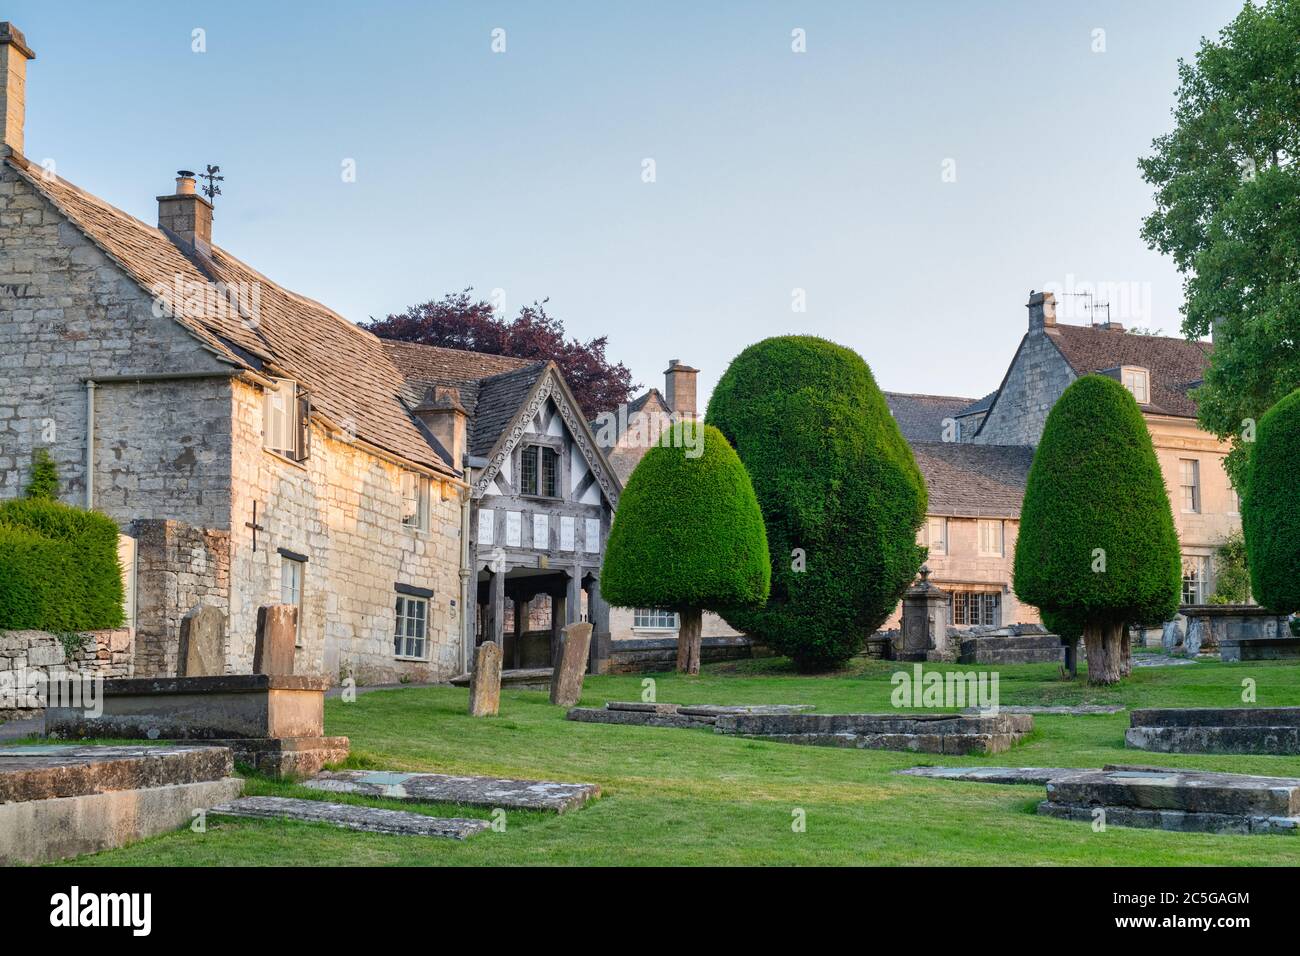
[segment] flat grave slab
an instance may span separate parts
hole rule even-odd
[[[1287,755],[1300,754],[1300,707],[1277,708],[1197,708],[1143,709],[1133,711],[1125,738],[1127,746],[1150,751],[1176,753],[1219,753]]]
[[[924,778],[1000,784],[1024,784],[1043,785],[1052,779],[1080,772],[1078,768],[1053,768],[967,767],[919,766],[895,771],[896,774]]]
[[[807,704],[779,705],[724,705],[706,704],[686,705],[632,701],[608,701],[604,708],[571,708],[567,714],[567,719],[582,722],[678,728],[685,729],[713,727],[719,717],[730,715],[780,715],[801,713],[815,709],[815,705]]]
[[[501,690],[532,690],[549,691],[553,674],[552,668],[503,669],[501,673]],[[450,682],[453,686],[469,688],[472,675],[465,673],[452,678]]]
[[[1084,704],[1080,705],[1000,705],[998,711],[1002,713],[1042,715],[1110,715],[1124,711],[1126,707],[1122,705],[1097,705]],[[971,707],[963,710],[963,714],[974,714],[985,713],[978,708]]]
[[[304,786],[317,790],[424,803],[451,803],[480,807],[552,811],[558,813],[579,808],[600,795],[600,787],[594,784],[510,779],[505,778],[383,771],[325,771],[304,782]]]
[[[1082,771],[1047,781],[1047,799],[1038,809],[1038,813],[1070,819],[1092,819],[1094,809],[1104,808],[1108,824],[1204,832],[1252,833],[1257,832],[1295,833],[1300,826],[1300,778],[1283,778],[1150,767],[1111,766],[1101,770]]]
[[[413,812],[324,802],[314,800],[267,796],[240,797],[210,808],[208,812],[211,816],[291,820],[314,823],[323,823],[347,829],[396,835],[465,839],[491,827],[490,821],[464,818],[439,818]]]

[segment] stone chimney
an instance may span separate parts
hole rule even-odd
[[[467,430],[468,414],[461,403],[458,388],[450,386],[434,386],[428,390],[422,402],[414,409],[414,413],[450,455],[452,467],[458,470],[463,468],[463,457],[467,451]]]
[[[8,22],[0,22],[0,103],[3,109],[3,144],[19,155],[24,154],[25,86],[27,61],[35,58],[35,54],[27,45],[22,32]]]
[[[157,197],[159,205],[159,228],[168,234],[170,238],[207,256],[211,254],[212,204],[196,193],[195,173],[181,169],[177,174],[175,194]]]
[[[1030,332],[1056,326],[1055,301],[1054,294],[1050,292],[1031,292],[1027,306],[1029,313],[1028,327]]]
[[[686,418],[694,419],[698,416],[697,403],[697,381],[698,369],[681,364],[679,359],[670,359],[669,365],[665,372],[665,397],[671,410]]]

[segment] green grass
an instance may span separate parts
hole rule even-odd
[[[326,733],[352,737],[352,767],[473,773],[599,783],[603,799],[568,815],[510,812],[504,832],[486,832],[465,842],[357,833],[312,824],[209,819],[206,834],[181,831],[75,861],[79,865],[462,865],[577,864],[610,865],[879,864],[1300,865],[1300,838],[1184,834],[1112,827],[1098,834],[1085,824],[1039,817],[1034,812],[1043,788],[936,781],[896,776],[891,771],[920,764],[1095,766],[1114,761],[1300,777],[1300,758],[1155,755],[1123,747],[1128,715],[1035,717],[1035,732],[1012,752],[982,759],[797,746],[729,737],[701,731],[569,723],[541,692],[505,692],[498,718],[470,719],[464,689],[427,688],[375,692],[326,703]],[[1242,679],[1256,680],[1259,706],[1300,705],[1300,668],[1292,664],[1201,665],[1139,669],[1120,686],[1104,690],[1059,680],[1052,666],[1000,667],[1002,704],[1118,703],[1130,706],[1241,706]],[[835,676],[799,677],[780,659],[707,667],[699,678],[655,674],[658,700],[685,703],[814,703],[821,712],[888,711],[894,664],[858,659]],[[582,703],[597,707],[610,699],[639,699],[642,676],[587,678]],[[246,792],[340,799],[287,784],[251,777]],[[360,800],[356,801],[446,815],[488,817],[491,812]],[[806,812],[806,833],[792,833],[792,810]]]

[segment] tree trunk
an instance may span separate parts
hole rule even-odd
[[[1131,675],[1131,647],[1127,625],[1123,622],[1115,622],[1107,632],[1108,648],[1108,654],[1117,664],[1118,672],[1121,678]]]
[[[1083,633],[1088,661],[1088,684],[1105,686],[1115,684],[1121,679],[1120,662],[1120,650],[1114,639],[1115,627],[1113,623],[1108,621],[1085,622]]]
[[[698,675],[700,667],[702,612],[697,608],[684,608],[679,611],[680,622],[678,640],[677,669],[679,673]]]

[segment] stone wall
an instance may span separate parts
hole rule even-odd
[[[211,421],[228,402],[213,401],[231,371],[168,317],[153,315],[153,299],[9,167],[0,166],[0,353],[0,498],[16,497],[26,483],[33,449],[48,448],[60,471],[62,499],[79,505],[85,503],[86,379],[139,375],[213,373],[216,379],[150,385],[107,383],[96,389],[96,483],[105,496],[95,502],[124,527],[136,516],[166,516],[200,525],[223,526],[228,510],[223,483],[228,484],[228,470],[221,467],[222,430]]]
[[[462,672],[460,628],[460,503],[457,484],[432,481],[429,531],[420,531],[401,525],[400,466],[339,435],[331,437],[324,427],[313,423],[310,457],[298,464],[262,449],[262,390],[236,382],[233,415],[233,522],[228,666],[239,672],[251,668],[258,605],[280,602],[282,548],[304,557],[300,647],[294,667],[300,673],[320,673],[334,681],[350,674],[360,683],[439,680]],[[430,590],[427,661],[398,660],[394,652],[396,583]],[[252,550],[252,501],[258,501],[257,551]]]
[[[1003,386],[994,404],[987,414],[979,435],[973,438],[976,443],[996,445],[1038,445],[1050,408],[1077,376],[1046,333],[1040,330],[1031,330],[1026,336],[1012,361]]]
[[[177,676],[180,624],[184,615],[200,603],[207,603],[228,614],[230,589],[230,532],[196,528],[177,521],[162,519],[138,519],[132,523],[130,532],[136,541],[136,634],[134,659],[135,671],[139,676]],[[228,672],[240,672],[229,667],[230,656],[227,652]]]
[[[38,709],[14,705],[27,703],[13,697],[20,682],[25,686],[27,677],[33,670],[44,675],[60,672],[108,678],[133,677],[133,634],[129,628],[87,632],[80,636],[82,643],[69,658],[60,636],[48,632],[33,630],[0,630],[0,720],[26,717]]]

